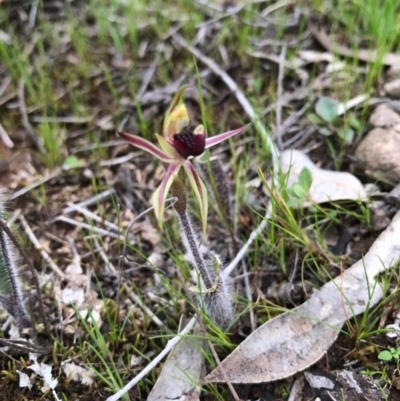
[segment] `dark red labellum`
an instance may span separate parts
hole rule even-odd
[[[182,157],[186,159],[191,156],[195,157],[200,155],[204,153],[205,147],[205,135],[201,133],[195,134],[192,132],[184,132],[173,135],[173,141],[172,145],[175,149]]]

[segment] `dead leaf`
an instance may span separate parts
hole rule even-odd
[[[265,323],[244,340],[224,361],[205,378],[206,382],[226,382],[221,370],[225,370],[228,379],[234,383],[257,383],[278,380],[291,376],[313,364],[321,358],[337,337],[342,326],[346,320],[374,306],[382,297],[383,293],[381,287],[373,278],[379,273],[394,266],[400,258],[400,212],[397,212],[391,223],[383,233],[378,237],[365,256],[342,274],[335,279],[326,284],[312,295],[310,299],[303,304]]]
[[[186,336],[173,350],[164,365],[161,373],[156,383],[147,399],[149,401],[162,401],[166,400],[177,401],[192,401],[199,400],[200,389],[197,385],[204,376],[205,372],[204,357],[202,353],[203,345],[203,341],[191,336]]]
[[[62,363],[62,368],[64,372],[68,379],[82,383],[84,385],[92,385],[94,381],[95,376],[93,371],[87,368],[77,365],[72,362],[67,363]]]
[[[341,200],[366,200],[367,196],[366,192],[360,181],[356,177],[349,173],[345,172],[337,172],[325,170],[318,167],[311,161],[307,155],[297,150],[287,150],[282,152],[281,157],[281,165],[283,174],[289,174],[287,182],[288,189],[299,181],[299,176],[303,168],[307,168],[311,171],[312,177],[312,182],[308,196],[309,201],[302,203],[306,206],[312,203],[320,203]]]

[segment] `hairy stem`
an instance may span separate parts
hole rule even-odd
[[[204,260],[199,249],[198,243],[187,211],[187,197],[185,189],[182,183],[176,179],[171,186],[172,194],[178,199],[174,206],[176,211],[184,234],[186,238],[189,250],[191,253],[207,290],[213,286],[213,282]]]
[[[39,304],[39,311],[47,334],[50,336],[50,327],[44,311],[43,301],[42,301],[40,285],[38,276],[37,272],[32,264],[30,259],[14,234],[0,215],[0,230],[3,230],[11,240],[22,256],[29,269],[33,275]]]

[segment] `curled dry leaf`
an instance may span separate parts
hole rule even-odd
[[[360,181],[356,177],[349,173],[345,172],[338,172],[325,170],[318,167],[311,161],[307,155],[297,150],[287,150],[282,152],[281,157],[282,174],[288,174],[287,187],[289,188],[299,181],[300,174],[304,168],[310,169],[312,177],[312,183],[307,198],[309,200],[303,203],[305,206],[311,203],[320,203],[341,200],[366,200],[367,196],[366,192]]]
[[[204,358],[202,351],[204,342],[196,338],[187,336],[173,350],[167,360],[160,375],[147,400],[152,401],[174,400],[178,401],[194,401],[199,400],[200,389],[197,385],[203,378],[205,373]]]
[[[377,274],[395,265],[400,260],[400,212],[397,212],[391,223],[387,228],[377,239],[364,257],[335,279],[326,284],[312,295],[310,299],[300,306],[277,317],[267,322],[254,332],[214,370],[205,378],[206,382],[225,382],[222,370],[224,369],[229,380],[234,383],[253,383],[266,382],[283,379],[305,369],[320,359],[336,339],[342,326],[347,319],[363,312],[374,305],[381,299],[383,294],[380,285],[373,279]]]

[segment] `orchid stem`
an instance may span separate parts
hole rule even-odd
[[[184,234],[186,238],[189,250],[191,253],[207,290],[213,287],[213,282],[211,278],[201,253],[199,247],[187,210],[187,197],[185,189],[181,181],[175,179],[171,186],[172,195],[177,198],[177,202],[173,205],[176,211]]]

